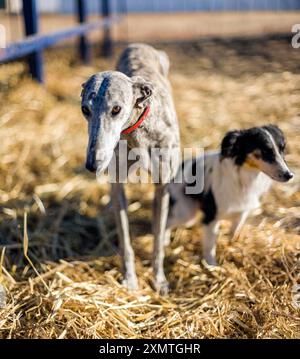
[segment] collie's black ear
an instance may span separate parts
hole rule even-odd
[[[270,133],[279,149],[282,153],[285,149],[286,143],[284,135],[282,131],[278,126],[273,124],[269,124],[262,127],[262,128],[266,130]]]
[[[233,131],[229,131],[225,136],[222,141],[221,148],[221,155],[224,157],[233,157],[237,154],[238,148],[237,143],[238,145],[238,139],[241,133],[240,131],[234,130]]]
[[[262,126],[262,128],[268,131],[272,134],[282,135],[280,136],[284,135],[283,134],[282,130],[276,125],[274,124],[270,124]]]

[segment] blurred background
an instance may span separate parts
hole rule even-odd
[[[110,0],[109,5],[112,13],[128,13],[126,17],[114,28],[114,39],[120,41],[149,41],[195,39],[202,37],[213,36],[222,37],[230,35],[241,36],[289,33],[293,24],[297,23],[299,18],[300,2],[296,0],[159,0]],[[66,27],[76,23],[76,1],[72,0],[63,1],[59,0],[38,0],[37,4],[41,15],[41,32],[44,33]],[[22,7],[22,0],[0,0],[0,22],[6,26],[8,42],[20,40],[24,37],[23,24],[21,15]],[[87,0],[86,4],[89,17],[88,21],[92,21],[99,17],[101,6],[99,0]],[[96,38],[94,33],[91,37]]]
[[[0,337],[43,338],[300,338],[299,309],[292,305],[292,291],[299,278],[300,226],[300,49],[292,47],[292,26],[300,22],[300,0],[85,0],[63,0],[34,1],[0,0],[0,22],[6,29],[7,48],[0,50],[0,279],[7,291],[8,305],[0,311]],[[152,243],[151,228],[153,187],[149,185],[128,186],[130,230],[134,248],[141,292],[130,294],[120,284],[121,272],[114,218],[108,208],[109,184],[100,184],[84,168],[87,140],[87,126],[80,110],[81,83],[96,72],[114,69],[118,56],[127,44],[134,41],[146,42],[168,53],[171,64],[169,75],[180,126],[182,146],[195,146],[207,149],[217,148],[226,131],[275,122],[284,131],[288,144],[286,159],[296,176],[292,183],[276,184],[264,199],[261,211],[247,222],[243,235],[232,244],[228,235],[229,223],[222,223],[217,253],[221,271],[210,272],[201,263],[202,226],[179,229],[172,234],[172,243],[167,249],[165,265],[171,291],[167,300],[156,295],[151,288],[151,261]]]

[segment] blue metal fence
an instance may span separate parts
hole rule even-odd
[[[39,22],[37,6],[36,2],[32,0],[29,1],[23,0],[23,10],[24,18],[25,32],[26,36],[34,35],[39,32]],[[43,74],[43,56],[40,48],[36,48],[32,53],[29,53],[28,59],[30,72],[34,78],[38,79],[42,83],[44,79]],[[18,56],[17,52],[15,55]]]
[[[300,0],[126,0],[127,7],[129,13],[148,12],[175,12],[206,11],[233,11],[266,10],[293,10],[300,9]],[[60,0],[62,1],[58,6],[58,11],[66,13],[70,13],[73,11],[72,6],[72,2]],[[97,0],[88,0],[88,11],[93,12],[97,10]],[[118,2],[123,2],[124,0],[112,0],[111,5],[113,10],[118,7]]]
[[[88,32],[101,28],[103,29],[102,51],[105,56],[110,56],[112,52],[111,26],[114,22],[119,20],[119,16],[111,15],[121,12],[160,12],[191,11],[241,10],[289,10],[300,9],[300,0],[87,0],[48,0],[46,9],[44,6],[46,2],[39,0],[23,0],[23,14],[26,39],[10,45],[4,49],[0,49],[0,63],[5,62],[28,56],[29,70],[33,78],[40,82],[44,82],[43,69],[43,56],[42,51],[46,48],[52,46],[56,43],[71,37],[79,36],[79,51],[81,59],[87,64],[91,59],[91,54],[90,45],[86,36]],[[39,34],[39,11],[43,9],[66,13],[73,12],[77,12],[78,25],[70,28],[42,35]],[[91,23],[87,23],[87,18],[89,13],[98,13],[102,15],[102,18]],[[37,9],[39,4],[42,9]]]
[[[33,78],[42,83],[44,81],[43,62],[43,57],[42,53],[43,49],[47,48],[67,38],[79,36],[79,50],[82,60],[86,63],[90,61],[91,57],[90,46],[86,34],[91,31],[101,28],[103,29],[103,35],[102,50],[104,56],[110,56],[112,52],[111,27],[113,23],[119,20],[119,17],[112,15],[110,4],[110,0],[100,0],[98,3],[99,6],[98,11],[103,17],[97,21],[87,23],[87,0],[74,0],[75,10],[77,14],[79,25],[66,29],[42,35],[39,34],[39,13],[36,0],[23,0],[22,15],[23,13],[26,40],[11,44],[7,47],[0,50],[0,63],[2,63],[18,59],[23,57],[28,56],[29,70]]]

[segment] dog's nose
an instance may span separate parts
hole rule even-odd
[[[287,181],[288,181],[294,177],[294,174],[292,173],[293,172],[287,171],[283,174],[284,179]]]
[[[87,170],[91,172],[95,172],[96,170],[95,164],[94,161],[87,160],[86,163],[85,167],[86,167]]]

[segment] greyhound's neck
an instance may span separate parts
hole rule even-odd
[[[129,134],[132,132],[136,131],[143,122],[145,120],[147,120],[149,109],[150,111],[150,106],[151,105],[147,104],[145,106],[141,107],[134,107],[132,110],[127,122],[122,131],[122,134]]]
[[[146,106],[138,117],[136,121],[131,125],[122,131],[122,134],[129,134],[133,132],[139,128],[147,117],[150,111],[150,105]]]

